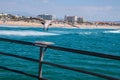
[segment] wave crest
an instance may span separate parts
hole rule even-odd
[[[16,31],[4,30],[0,30],[0,35],[7,35],[20,36],[53,36],[58,35],[60,34],[46,32],[33,31],[27,30],[22,31],[20,30],[21,31]]]
[[[120,33],[120,30],[114,30],[112,31],[104,31],[104,33]]]

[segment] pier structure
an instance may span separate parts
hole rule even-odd
[[[73,71],[80,73],[82,73],[98,77],[103,78],[107,80],[120,80],[120,78],[116,78],[112,76],[110,76],[103,74],[98,73],[86,70],[76,68],[68,66],[66,66],[59,64],[53,63],[48,61],[44,61],[43,58],[44,58],[44,54],[48,54],[46,53],[47,49],[57,50],[61,51],[68,52],[76,54],[80,54],[84,55],[97,57],[105,59],[111,59],[120,61],[120,56],[110,55],[111,54],[106,54],[95,52],[88,51],[82,50],[80,50],[68,48],[56,46],[52,45],[54,44],[50,42],[38,42],[32,43],[34,42],[28,42],[16,40],[8,39],[4,38],[0,38],[0,41],[5,42],[20,44],[31,46],[39,47],[39,52],[41,53],[37,56],[39,56],[39,60],[31,58],[18,55],[9,53],[3,52],[0,51],[0,55],[9,56],[16,58],[22,59],[30,61],[37,63],[39,63],[38,71],[38,75],[30,74],[23,71],[12,69],[8,67],[10,66],[4,66],[0,65],[0,69],[1,69],[13,72],[20,74],[25,75],[29,77],[35,78],[39,80],[47,80],[47,79],[42,77],[43,73],[42,72],[43,63],[44,65],[48,65],[51,66],[65,69]],[[52,75],[50,76],[54,76],[56,75]],[[7,50],[7,45],[6,48]]]

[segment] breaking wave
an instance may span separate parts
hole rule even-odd
[[[110,31],[104,31],[104,33],[120,33],[120,30],[112,30]]]
[[[44,32],[34,31],[30,30],[32,31],[28,30],[21,30],[17,31],[5,30],[0,30],[0,35],[7,35],[20,36],[52,36],[59,35],[59,34],[47,32]]]

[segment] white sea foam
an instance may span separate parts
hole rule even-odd
[[[61,31],[55,30],[57,31],[53,30],[55,31],[50,31],[50,32],[58,34],[70,34],[74,32],[65,31]]]
[[[60,34],[78,34],[83,35],[81,34],[85,35],[83,34],[88,35],[89,35],[93,33],[94,32],[86,32],[78,31],[80,32],[76,31],[78,32],[65,31],[51,31],[49,32]]]
[[[79,32],[79,34],[84,34],[89,35],[93,32]]]
[[[59,35],[59,34],[47,32],[41,32],[37,31],[23,30],[18,31],[4,30],[0,30],[0,35],[7,35],[20,36],[50,36]]]
[[[35,26],[19,26],[11,25],[13,26],[7,25],[0,25],[0,27],[4,27],[15,28],[39,28]],[[40,27],[42,27],[41,25]]]
[[[120,30],[112,30],[110,31],[104,31],[104,33],[120,33]]]

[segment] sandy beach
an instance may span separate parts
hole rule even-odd
[[[15,27],[16,26],[27,27],[25,26],[30,27],[41,27],[44,26],[40,23],[35,22],[31,22],[17,21],[6,21],[5,23],[2,21],[0,21],[0,25],[9,26],[14,26]],[[79,25],[75,25],[79,28],[98,28],[96,29],[103,28],[109,28],[107,29],[111,28],[109,29],[114,28],[119,29],[120,27],[120,26],[116,26],[102,25],[96,25],[98,26],[94,25],[88,25],[83,24]],[[53,24],[49,27],[60,27],[64,28],[64,27],[68,28],[72,28],[73,26],[70,25],[65,23],[51,23]]]

